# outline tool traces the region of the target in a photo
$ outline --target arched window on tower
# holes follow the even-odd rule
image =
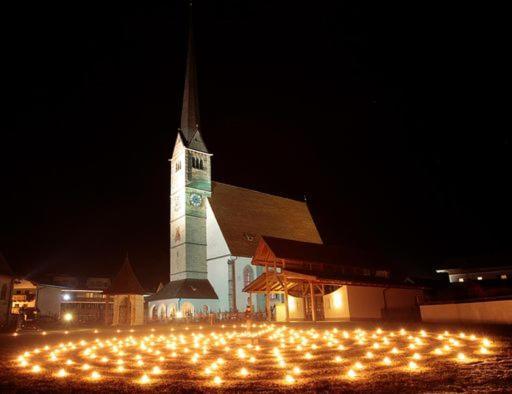
[[[245,287],[254,280],[254,273],[252,267],[249,265],[244,266],[243,275],[244,287]]]

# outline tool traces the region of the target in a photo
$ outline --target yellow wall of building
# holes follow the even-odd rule
[[[290,320],[305,320],[304,311],[304,300],[299,297],[295,297],[288,295],[289,314]],[[276,306],[276,321],[282,322],[286,321],[286,312],[285,303],[277,303]]]
[[[382,311],[386,305],[389,309],[398,309],[414,307],[417,303],[417,296],[422,295],[422,290],[416,289],[392,288],[386,289],[383,287],[347,286],[350,317],[352,320],[363,319],[378,319],[382,318]],[[384,301],[384,289],[385,291],[386,303]]]
[[[324,313],[325,319],[350,319],[349,305],[348,301],[347,286],[342,286],[337,290],[323,297]]]

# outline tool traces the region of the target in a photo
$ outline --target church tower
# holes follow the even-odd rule
[[[180,127],[171,159],[170,177],[171,183],[170,202],[170,282],[188,279],[207,280],[206,243],[206,200],[211,194],[211,155],[208,151],[201,136],[200,127],[196,69],[193,39],[192,18],[190,18],[188,41],[188,50]]]

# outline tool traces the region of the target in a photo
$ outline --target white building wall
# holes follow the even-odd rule
[[[291,321],[298,320],[305,320],[304,307],[304,299],[300,297],[296,297],[289,295],[288,297],[289,317]],[[276,321],[281,322],[286,322],[286,310],[284,302],[276,303]]]
[[[500,280],[500,279],[504,280],[512,278],[512,270],[504,269],[500,270],[481,272],[469,272],[457,274],[449,274],[449,280],[451,283],[472,280],[476,281],[477,280]]]
[[[228,246],[225,240],[213,211],[208,200],[206,202],[206,218],[207,250],[207,261],[208,279],[212,285],[219,299],[218,304],[213,307],[213,312],[224,311],[229,311],[228,266],[228,261],[231,256]]]
[[[218,306],[216,306],[215,312],[221,311],[229,311],[229,307],[228,270],[228,256],[223,256],[225,257],[221,257],[207,261],[208,273],[208,279],[213,287],[218,297]]]
[[[58,318],[60,317],[61,304],[62,298],[61,300],[62,287],[46,286],[41,286],[37,288],[37,295],[36,306],[40,311],[41,316],[50,316]]]
[[[235,261],[235,267],[236,289],[236,299],[237,307],[238,311],[244,311],[248,305],[249,294],[242,291],[245,286],[244,281],[244,269],[248,266],[252,269],[253,275],[253,280],[257,278],[256,267],[251,265],[252,258],[244,257],[237,257]],[[253,311],[256,311],[256,294],[252,294],[252,299]]]
[[[498,301],[489,301],[445,304],[429,305],[420,305],[422,321],[427,322],[472,323],[512,324],[512,300],[500,300]]]
[[[324,313],[325,319],[344,319],[349,320],[350,316],[348,294],[347,286],[342,286],[337,290],[323,297]]]
[[[228,246],[222,233],[219,225],[210,204],[208,200],[206,202],[206,214],[207,218],[206,220],[207,242],[207,260],[228,256],[231,254]]]
[[[377,287],[351,286],[347,286],[350,319],[354,320],[361,319],[380,319],[382,316],[382,310],[385,306],[389,309],[396,309],[414,307],[417,303],[417,296],[422,295],[422,290],[416,289],[391,288]],[[384,290],[386,289],[385,295],[386,299],[386,304],[384,302]]]
[[[192,305],[193,315],[205,312],[205,305],[209,312],[217,312],[219,308],[217,300],[181,298],[183,299],[174,299],[151,301],[148,302],[148,320],[149,322],[156,311],[157,317],[170,318],[172,314],[176,318],[178,317],[177,312],[182,312],[184,318],[185,316],[184,312]]]

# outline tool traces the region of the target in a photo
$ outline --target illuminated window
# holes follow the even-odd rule
[[[464,282],[464,278],[459,278],[458,281],[460,282]]]
[[[479,281],[483,279],[482,276],[478,276],[477,279],[478,281],[479,279]]]
[[[244,267],[243,273],[244,287],[246,286],[254,280],[254,275],[252,267],[249,265],[248,265]]]
[[[508,279],[507,278],[507,275],[505,274],[501,274],[500,278],[504,280]]]

